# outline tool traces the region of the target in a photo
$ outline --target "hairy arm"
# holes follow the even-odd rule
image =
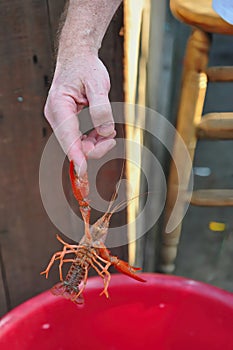
[[[60,58],[70,59],[69,53],[74,55],[78,53],[81,47],[86,50],[97,54],[99,49],[100,49],[103,37],[114,14],[121,2],[121,0],[70,0],[66,11],[66,19],[60,37],[59,49],[60,53]]]
[[[45,106],[45,115],[52,127],[63,149],[70,159],[74,161],[77,170],[81,176],[86,172],[87,167],[86,158],[98,158],[102,156],[112,148],[115,144],[114,136],[115,138],[114,123],[111,108],[108,96],[110,85],[109,75],[105,67],[98,57],[98,51],[107,28],[116,10],[120,4],[122,0],[70,0],[67,7],[67,11],[65,21],[60,34],[58,49],[56,68],[53,80]],[[94,129],[89,135],[82,136],[79,127],[78,113],[83,107],[89,105]]]

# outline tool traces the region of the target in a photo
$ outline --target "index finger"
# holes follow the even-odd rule
[[[82,135],[79,128],[79,122],[77,117],[78,109],[75,101],[69,96],[65,98],[53,100],[49,97],[46,103],[45,110],[45,115],[53,130],[63,150],[67,155],[69,159],[74,161],[76,170],[79,176],[83,176],[87,169],[87,165],[85,156],[83,153],[82,148],[81,137]]]

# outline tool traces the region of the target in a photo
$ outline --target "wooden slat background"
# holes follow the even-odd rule
[[[57,273],[52,273],[48,282],[38,274],[45,267],[51,254],[57,250],[59,246],[55,239],[56,228],[51,223],[44,209],[40,198],[38,178],[39,165],[41,154],[51,132],[49,127],[43,116],[43,108],[52,74],[54,62],[53,42],[56,35],[59,18],[64,6],[65,0],[15,0],[9,1],[1,0],[0,5],[0,140],[0,288],[0,315],[27,299],[48,288],[57,281]],[[113,101],[123,101],[122,55],[123,39],[119,34],[122,23],[122,8],[120,8],[113,21],[106,36],[101,55],[109,70],[112,82],[111,97]],[[126,255],[126,248],[118,252],[121,256]],[[108,182],[108,168],[103,174]],[[114,171],[120,171],[119,167],[117,162],[114,167]],[[124,214],[122,220],[125,220]]]

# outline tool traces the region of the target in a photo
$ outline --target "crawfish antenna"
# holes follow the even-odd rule
[[[112,211],[111,214],[112,215],[118,210],[124,207],[126,205],[124,204],[129,204],[131,202],[136,199],[144,196],[149,194],[149,192],[144,192],[146,193],[142,193],[138,195],[136,195],[134,196],[129,199],[122,201],[115,206]]]
[[[115,189],[111,197],[109,205],[105,214],[106,215],[110,214],[112,215],[113,213],[113,212],[111,213],[111,210],[114,203],[118,194],[121,183],[121,179],[122,180],[125,168],[125,159],[123,159],[123,165],[122,165],[120,177],[118,181]],[[115,210],[114,211],[115,213]]]

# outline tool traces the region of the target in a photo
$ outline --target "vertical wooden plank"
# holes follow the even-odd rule
[[[123,47],[124,37],[122,33],[123,23],[123,4],[118,9],[111,22],[105,36],[103,40],[102,46],[100,50],[100,57],[103,61],[107,68],[109,72],[111,83],[110,98],[111,102],[124,102],[123,81],[123,58],[124,54],[123,51]]]
[[[123,22],[123,3],[118,9],[111,22],[104,38],[100,52],[100,57],[108,70],[111,82],[111,88],[109,97],[111,102],[124,102],[123,75],[123,63],[124,51],[123,53],[124,37],[122,34]],[[115,154],[115,159],[111,160],[111,164],[106,164],[102,171],[102,179],[99,180],[97,184],[101,190],[105,192],[106,198],[111,198],[111,195],[115,187],[115,184],[120,177],[123,164],[122,160],[118,159],[117,151]],[[113,216],[111,220],[111,226],[117,226],[126,225],[126,212],[125,210],[120,213]],[[126,245],[118,248],[111,249],[112,254],[118,255],[121,259],[128,260],[128,249]],[[117,137],[124,138],[124,125],[117,125]],[[122,123],[124,123],[124,118],[122,115]],[[127,232],[125,232],[126,236]]]
[[[1,0],[0,7],[0,55],[1,59],[0,76],[1,80],[0,93],[0,134],[0,160],[1,164],[0,173],[1,184],[0,191],[1,202],[0,207],[0,231],[6,233],[0,236],[0,241],[2,249],[2,261],[6,275],[5,285],[9,291],[11,308],[43,290],[56,281],[57,277],[51,278],[48,284],[38,273],[45,265],[51,250],[58,249],[53,236],[47,233],[55,231],[43,208],[40,197],[38,178],[39,163],[42,152],[50,132],[48,126],[43,117],[43,107],[47,93],[51,59],[51,40],[49,29],[49,21],[46,1],[22,1],[14,0],[10,2]]]
[[[170,54],[165,53],[164,47],[165,35],[166,35],[165,28],[166,24],[165,20],[166,8],[166,1],[160,0],[155,2],[151,0],[149,49],[147,61],[147,75],[146,106],[157,112],[161,113],[166,110],[167,87],[165,73],[163,68],[166,60]],[[160,244],[160,234],[159,236],[161,222],[161,218],[159,219],[141,240],[137,246],[138,256],[139,259],[143,257],[143,269],[147,271],[154,271],[158,260]],[[145,146],[151,151],[164,169],[166,152],[163,144],[162,144],[154,137],[148,134],[146,134],[144,142]],[[155,173],[154,164],[151,164],[150,160],[146,159],[142,163],[146,173],[151,174],[149,180],[153,185],[154,188],[162,188],[163,184],[163,175]],[[151,200],[151,205],[148,209],[144,218],[144,222],[147,222],[154,214],[157,208],[163,204],[164,197],[164,193],[162,192],[155,195]],[[160,128],[160,136],[164,135],[164,140],[167,133],[165,125],[158,125],[158,118],[147,118],[145,126],[146,126],[146,130],[156,130],[156,128]],[[168,115],[162,115],[167,119]],[[169,47],[169,51],[173,48]]]
[[[125,44],[125,81],[126,103],[137,104],[144,107],[146,103],[147,81],[147,70],[149,47],[150,21],[150,14],[151,0],[144,0],[138,1],[136,6],[134,0],[125,0],[125,33],[126,37]],[[129,220],[133,223],[130,227],[129,235],[132,242],[129,247],[129,258],[131,264],[142,265],[143,257],[141,253],[143,247],[142,240],[136,240],[137,234],[143,229],[136,224],[136,218],[140,209],[140,196],[129,206],[128,213]],[[135,160],[127,165],[127,174],[129,181],[133,187],[133,196],[139,196],[141,189],[141,180],[142,154],[135,151],[134,143],[130,144],[127,149],[127,155],[129,159]],[[135,113],[128,113],[126,122],[131,126],[126,126],[127,139],[139,144],[143,144],[143,138],[142,131],[145,125],[145,110],[141,109],[139,118]],[[130,127],[137,124],[136,117],[140,122],[140,127]]]
[[[3,261],[2,257],[1,246],[0,247],[0,315],[5,314],[7,311],[9,307],[9,302],[7,299],[7,293],[8,291],[6,287],[5,286],[5,273]]]

